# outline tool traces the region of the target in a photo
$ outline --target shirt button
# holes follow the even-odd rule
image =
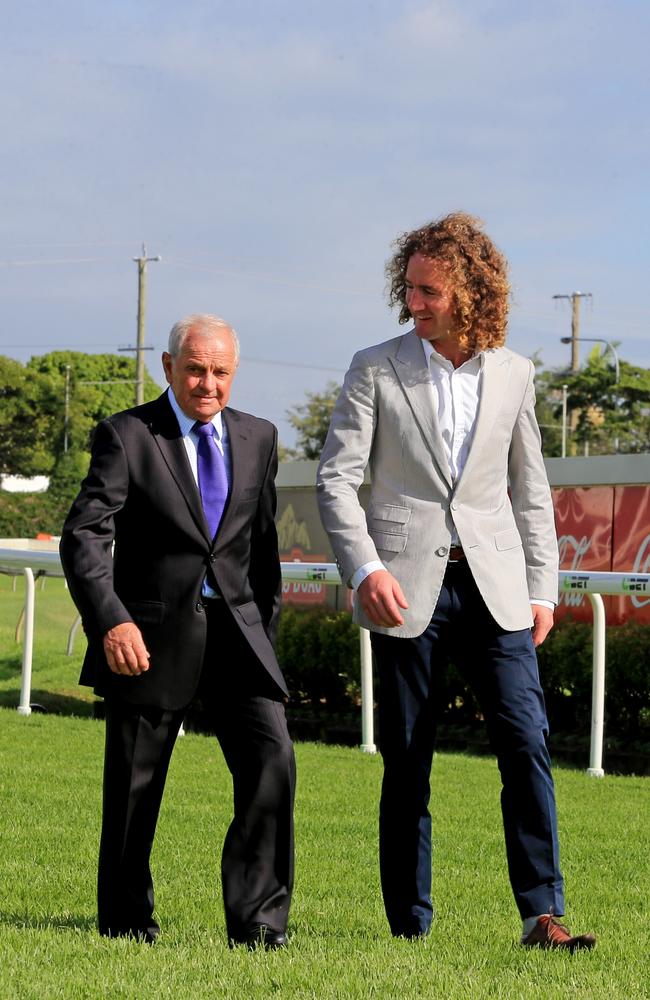
[[[441,557],[443,557],[447,555],[449,551],[447,547],[442,546],[437,549],[435,554]]]
[[[451,505],[450,504],[452,510],[456,510],[458,509],[458,505],[456,502],[452,502]]]

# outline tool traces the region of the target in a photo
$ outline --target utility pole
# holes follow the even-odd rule
[[[580,317],[580,299],[585,298],[591,298],[593,294],[576,291],[570,295],[557,294],[552,297],[557,300],[562,299],[570,301],[572,306],[571,338],[562,338],[563,342],[571,342],[571,372],[576,373],[579,369],[579,356],[578,349]],[[578,452],[574,436],[578,423],[579,411],[572,408],[570,414],[570,429],[571,435],[570,454],[574,455]],[[566,419],[567,389],[563,386],[563,422],[564,426],[563,437],[563,458],[566,454]]]
[[[140,406],[144,401],[144,359],[143,352],[153,348],[146,348],[144,343],[145,333],[146,287],[146,266],[149,261],[160,261],[162,256],[147,257],[146,244],[142,243],[142,256],[131,259],[138,264],[138,301],[137,324],[137,347],[120,348],[121,351],[134,351],[136,355],[135,403]]]
[[[580,310],[580,300],[583,298],[592,298],[592,293],[583,293],[576,291],[570,295],[562,294],[557,294],[553,296],[554,300],[563,299],[571,301],[572,307],[571,338],[571,371],[576,373],[579,369],[578,342],[579,338]]]

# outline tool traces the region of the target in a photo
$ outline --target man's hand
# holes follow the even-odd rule
[[[376,570],[368,575],[359,586],[357,591],[360,603],[363,610],[372,623],[378,626],[392,628],[403,624],[403,618],[399,610],[408,608],[408,604],[396,579],[387,570]]]
[[[117,674],[132,676],[137,676],[149,669],[149,655],[139,628],[132,622],[118,624],[106,633],[103,640],[104,650],[111,671]]]
[[[542,605],[532,604],[531,606],[534,622],[532,635],[535,647],[541,645],[552,628],[554,623],[554,612],[549,608]]]

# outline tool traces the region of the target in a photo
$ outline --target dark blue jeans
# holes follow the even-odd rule
[[[379,735],[384,771],[380,808],[380,870],[385,907],[392,933],[410,936],[427,932],[432,918],[431,885],[431,819],[428,807],[430,792],[429,781],[435,742],[440,674],[451,655],[466,677],[480,704],[502,779],[501,801],[509,874],[516,903],[522,917],[564,912],[563,881],[560,870],[554,789],[546,743],[548,726],[530,629],[508,632],[498,626],[482,600],[466,561],[449,565],[433,618],[423,634],[411,640],[373,632],[371,637],[379,676]]]

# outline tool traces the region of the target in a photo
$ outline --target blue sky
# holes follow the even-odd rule
[[[171,323],[191,311],[210,311],[223,316],[239,330],[243,356],[231,403],[275,420],[285,443],[293,442],[284,411],[344,372],[355,349],[393,336],[400,328],[385,304],[383,268],[393,239],[401,232],[459,207],[480,216],[511,262],[513,291],[509,346],[527,355],[539,350],[547,366],[569,363],[569,348],[558,339],[570,332],[570,307],[551,298],[577,290],[594,293],[582,310],[582,335],[620,341],[619,354],[631,362],[650,367],[648,306],[649,6],[636,0],[517,2],[402,0],[303,2],[123,2],[90,0],[0,2],[0,123],[3,139],[0,196],[0,352],[22,360],[55,349],[110,351],[135,342],[137,257],[144,240],[151,255],[163,255],[148,271],[147,364],[154,377]]]

